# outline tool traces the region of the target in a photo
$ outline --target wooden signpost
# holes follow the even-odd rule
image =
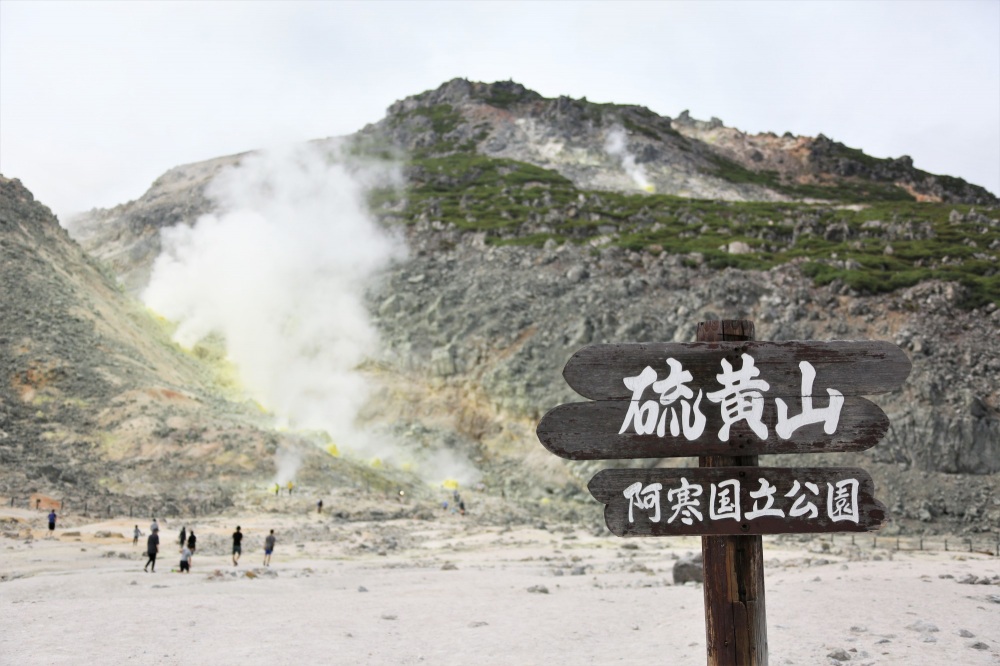
[[[767,664],[767,650],[761,534],[878,530],[886,518],[886,508],[874,498],[874,484],[866,471],[854,468],[781,468],[757,466],[757,454],[860,451],[876,445],[890,425],[881,408],[859,396],[887,392],[899,387],[911,371],[906,354],[890,343],[867,341],[755,342],[752,321],[712,321],[699,324],[696,343],[592,345],[575,353],[563,371],[568,384],[591,401],[561,405],[544,415],[536,430],[542,444],[558,456],[580,460],[699,456],[699,468],[609,469],[598,472],[588,485],[593,496],[604,504],[607,528],[619,536],[702,535],[708,664]]]

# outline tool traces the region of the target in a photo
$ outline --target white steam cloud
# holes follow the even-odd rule
[[[149,307],[179,324],[173,338],[188,349],[209,335],[220,335],[248,393],[279,418],[279,425],[297,431],[325,431],[339,450],[377,458],[385,462],[417,462],[417,471],[430,483],[461,476],[464,482],[479,476],[462,455],[444,450],[419,456],[389,434],[363,429],[356,422],[358,413],[370,398],[369,384],[358,368],[364,360],[377,355],[379,340],[363,301],[363,288],[381,271],[407,254],[404,241],[376,223],[366,207],[366,194],[374,186],[403,186],[399,166],[358,162],[336,147],[310,144],[248,156],[238,165],[220,174],[207,190],[220,213],[200,217],[192,227],[180,226],[162,230],[162,254],[157,258],[143,299]],[[277,483],[291,481],[303,459],[295,453],[279,449],[275,458]]]
[[[279,448],[275,454],[276,473],[273,481],[280,486],[284,486],[289,482],[295,480],[298,471],[302,463],[302,457],[300,453],[286,448]]]
[[[636,163],[636,158],[627,148],[627,134],[621,126],[615,125],[609,131],[606,137],[604,147],[607,154],[620,160],[623,169],[638,187],[646,192],[653,193],[655,188],[649,180],[643,166]]]
[[[327,431],[340,446],[360,443],[353,421],[368,394],[366,382],[355,368],[378,348],[378,338],[362,301],[362,290],[369,279],[395,259],[406,256],[403,242],[376,224],[365,207],[365,193],[371,185],[400,182],[399,170],[384,166],[348,166],[335,149],[304,145],[247,157],[238,166],[221,173],[207,191],[222,212],[201,217],[192,227],[180,226],[162,230],[162,252],[156,261],[143,299],[149,307],[178,323],[174,340],[189,348],[210,334],[220,334],[248,392],[285,422],[287,428]]]

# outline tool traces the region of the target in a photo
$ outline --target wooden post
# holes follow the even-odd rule
[[[708,666],[765,666],[768,661],[762,540],[758,534],[720,537],[702,537],[707,659]],[[696,341],[700,342],[751,341],[755,339],[754,323],[746,320],[703,321],[698,324]],[[745,466],[758,466],[758,456],[704,456],[699,458],[700,467]]]

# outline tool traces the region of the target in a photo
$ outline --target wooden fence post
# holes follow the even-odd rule
[[[702,537],[707,660],[708,666],[725,666],[737,664],[748,666],[765,666],[768,660],[762,540],[760,535],[715,536]],[[751,341],[755,339],[754,322],[745,320],[704,321],[698,324],[696,342]],[[700,467],[758,466],[758,456],[704,456],[699,458]]]

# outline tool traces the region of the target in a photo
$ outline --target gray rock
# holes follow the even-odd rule
[[[922,633],[931,633],[938,632],[939,628],[934,624],[926,621],[920,620],[909,625],[905,628]]]
[[[543,585],[535,585],[527,588],[528,593],[545,594],[549,594],[549,591],[547,587]]]
[[[850,660],[851,656],[846,650],[842,648],[838,648],[827,654],[827,657],[836,661],[845,662]]]
[[[704,577],[702,553],[698,552],[689,554],[677,560],[673,566],[673,579],[675,585],[679,585],[689,582],[703,583]]]

